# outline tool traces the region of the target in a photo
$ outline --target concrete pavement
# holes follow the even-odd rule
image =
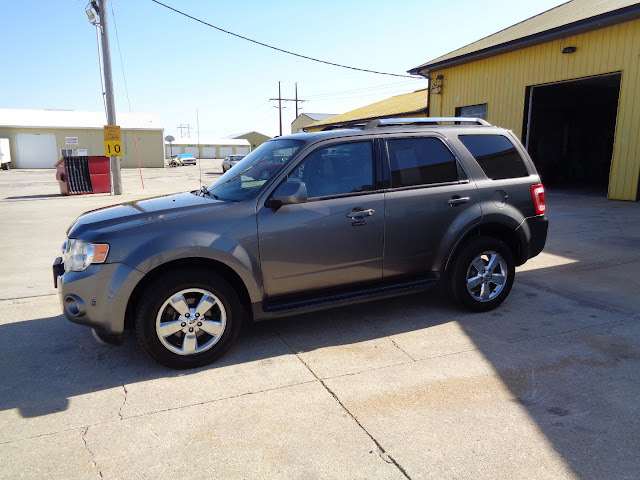
[[[225,357],[212,366],[185,372],[170,371],[147,359],[131,336],[119,348],[96,343],[88,330],[63,319],[52,286],[51,267],[69,223],[83,210],[155,194],[198,188],[200,168],[144,170],[144,192],[137,171],[124,170],[125,196],[61,197],[51,170],[0,172],[0,260],[3,267],[0,295],[0,478],[323,478],[473,478],[577,478],[640,479],[640,303],[638,274],[640,263],[640,204],[556,192],[548,195],[550,235],[545,252],[519,269],[511,296],[498,310],[482,314],[466,314],[437,291],[262,323],[248,329]],[[207,161],[201,170],[207,184],[221,172],[218,161]]]

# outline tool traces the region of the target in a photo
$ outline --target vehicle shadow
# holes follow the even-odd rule
[[[253,324],[245,328],[235,345],[222,359],[209,366],[185,371],[168,369],[149,359],[140,348],[133,332],[128,332],[120,346],[98,343],[93,337],[89,328],[71,323],[62,315],[0,325],[0,336],[3,340],[0,356],[0,411],[18,408],[22,417],[29,418],[65,411],[69,405],[69,398],[125,385],[161,378],[169,378],[255,362],[301,351],[365,341],[382,336],[402,333],[412,329],[429,327],[439,320],[419,320],[401,317],[403,308],[416,309],[424,306],[425,300],[415,295],[366,305],[338,310],[332,310]],[[374,310],[380,316],[399,319],[389,323],[383,332],[371,324]],[[343,335],[346,328],[351,333],[347,336]]]

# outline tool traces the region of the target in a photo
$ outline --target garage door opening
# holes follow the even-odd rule
[[[553,84],[527,87],[527,92],[524,129],[526,146],[546,186],[559,189],[569,189],[606,195],[608,186],[613,148],[621,75],[612,74]]]

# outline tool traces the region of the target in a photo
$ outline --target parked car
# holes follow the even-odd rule
[[[180,165],[196,165],[197,161],[195,157],[191,154],[185,153],[180,153],[177,158],[180,163]]]
[[[416,291],[443,283],[456,301],[471,311],[484,311],[495,308],[507,298],[514,281],[516,266],[539,254],[545,245],[548,225],[543,185],[528,154],[513,133],[478,119],[379,119],[361,127],[286,136],[267,141],[211,185],[195,191],[131,202],[82,214],[68,230],[62,256],[54,263],[54,277],[65,315],[71,321],[93,327],[98,337],[116,343],[126,328],[134,328],[140,345],[150,357],[171,368],[186,368],[205,365],[220,357],[233,343],[244,323]]]
[[[226,157],[225,157],[223,161],[222,166],[223,173],[230,169],[246,156],[247,155],[230,155]]]
[[[176,155],[172,156],[169,162],[169,166],[174,167],[186,165],[196,165],[198,160],[191,154],[183,153]]]

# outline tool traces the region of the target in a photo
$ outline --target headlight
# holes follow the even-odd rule
[[[63,258],[65,266],[65,270],[70,271],[84,271],[91,263],[103,263],[106,259],[109,249],[109,244],[99,244],[89,243],[82,240],[74,239],[69,239],[65,244]]]

